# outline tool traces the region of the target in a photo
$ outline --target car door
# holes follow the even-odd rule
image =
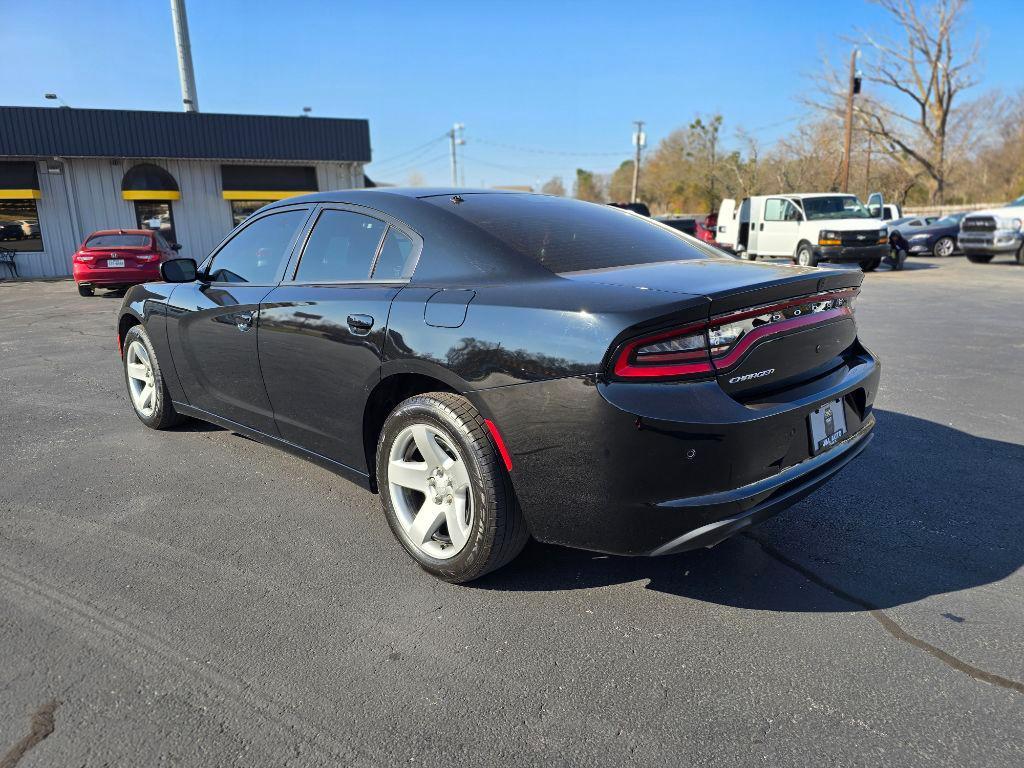
[[[376,211],[348,206],[325,206],[316,213],[316,220],[287,279],[262,300],[260,307],[259,353],[261,367],[280,435],[293,443],[365,474],[367,468],[363,439],[363,410],[368,394],[379,381],[382,349],[392,300],[408,281],[421,249],[421,239],[404,225]]]
[[[757,243],[759,255],[776,256],[794,256],[799,239],[799,225],[802,217],[796,206],[786,198],[773,197],[765,199],[763,220],[759,227]]]
[[[311,205],[274,210],[249,220],[212,254],[201,270],[200,279],[177,286],[170,298],[168,316],[168,338],[179,379],[190,405],[244,426],[270,434],[277,432],[271,407],[260,371],[257,344],[260,302],[280,281],[292,249],[311,212]]]

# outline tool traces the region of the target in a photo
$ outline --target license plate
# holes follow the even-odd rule
[[[107,259],[107,267],[112,268],[119,268],[125,266],[125,259]]]
[[[817,454],[834,446],[843,439],[847,432],[844,409],[842,400],[838,399],[825,404],[809,414],[809,418],[812,444],[812,454]]]

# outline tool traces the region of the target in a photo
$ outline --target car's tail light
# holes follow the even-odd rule
[[[80,263],[89,263],[94,260],[94,256],[78,253],[74,255],[73,261]]]
[[[706,322],[636,338],[623,344],[614,356],[613,371],[617,377],[634,379],[707,378],[738,364],[749,349],[762,339],[831,320],[852,316],[859,289],[849,289],[813,295],[717,316]]]
[[[144,263],[153,262],[159,260],[160,256],[159,253],[145,253],[137,254],[136,257],[137,261]]]

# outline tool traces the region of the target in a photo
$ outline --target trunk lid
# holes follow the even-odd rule
[[[800,384],[840,365],[839,356],[855,343],[857,332],[849,302],[864,279],[861,270],[812,268],[728,259],[703,259],[679,262],[669,262],[563,274],[567,279],[674,293],[688,296],[701,295],[708,299],[708,329],[714,375],[724,390],[740,398]]]

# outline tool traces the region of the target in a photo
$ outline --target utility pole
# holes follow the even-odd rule
[[[460,123],[455,123],[452,128],[447,134],[450,140],[451,162],[451,182],[453,187],[458,185],[458,174],[457,147],[465,144],[465,140],[460,136],[464,129],[464,125]]]
[[[631,197],[631,202],[634,203],[638,202],[638,194],[641,154],[641,152],[646,142],[646,138],[643,131],[644,121],[633,121],[636,129],[633,135],[633,140],[635,147],[635,156],[633,174]]]
[[[841,192],[848,193],[853,124],[854,98],[855,94],[859,93],[861,80],[857,73],[856,64],[861,51],[855,47],[851,53],[848,89],[846,100],[844,147],[843,161],[841,171]]]
[[[182,100],[185,112],[199,112],[199,107],[192,60],[187,17],[184,0],[170,0],[172,19],[175,35],[182,95]]]
[[[869,133],[868,138],[865,174],[865,200],[871,193],[870,176],[872,151],[873,147],[873,136]]]

